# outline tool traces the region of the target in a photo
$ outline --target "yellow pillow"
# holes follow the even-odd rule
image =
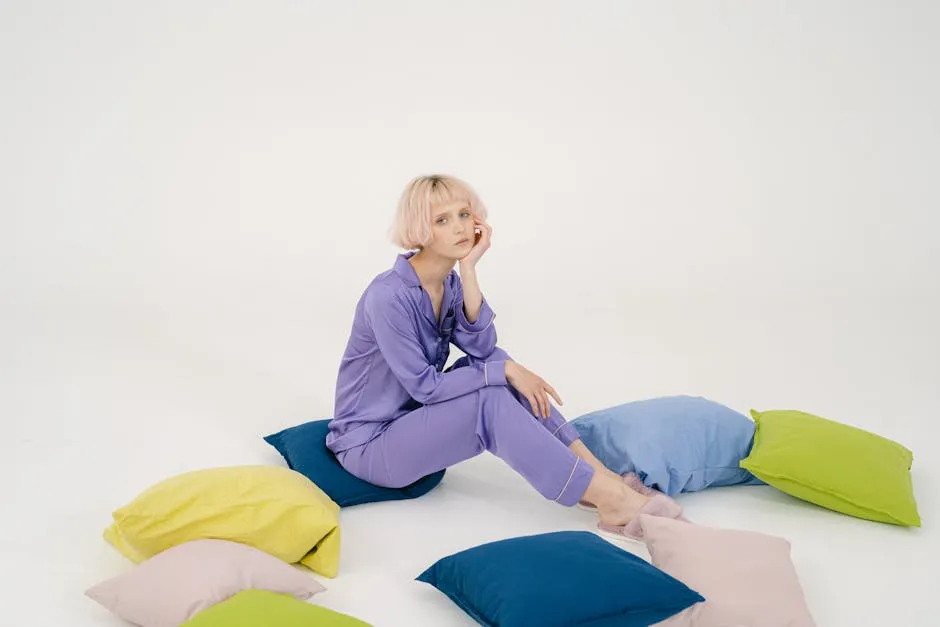
[[[276,466],[237,466],[206,469],[181,474],[151,486],[128,504],[113,512],[113,523],[104,533],[104,538],[133,562],[139,563],[168,548],[196,539],[223,539],[242,543],[264,551],[288,563],[301,563],[326,577],[335,577],[338,571],[340,541],[339,506],[305,476],[288,468]]]

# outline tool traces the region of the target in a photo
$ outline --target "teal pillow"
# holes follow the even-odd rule
[[[275,448],[284,458],[290,468],[306,476],[340,506],[344,507],[373,502],[412,499],[424,495],[438,485],[445,474],[445,470],[441,470],[420,479],[408,486],[400,488],[388,488],[377,486],[362,480],[348,472],[339,462],[325,443],[330,419],[304,423],[264,437],[265,441]]]
[[[681,582],[638,557],[589,532],[579,531],[561,531],[497,541],[468,549],[439,560],[416,579],[437,588],[481,625],[505,627],[558,627],[588,624],[592,627],[645,627],[663,620],[705,599]]]

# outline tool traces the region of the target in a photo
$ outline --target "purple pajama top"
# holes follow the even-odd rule
[[[435,318],[431,302],[408,259],[416,253],[410,252],[398,256],[392,268],[374,278],[358,301],[349,339],[339,368],[333,417],[325,443],[335,453],[367,443],[377,436],[394,420],[424,405],[437,403],[471,393],[486,386],[506,385],[504,360],[479,361],[447,372],[442,371],[450,355],[450,342],[470,356],[484,360],[496,349],[497,335],[493,322],[495,315],[484,298],[478,319],[473,323],[468,322],[464,311],[462,285],[457,272],[452,270],[445,281],[439,324]]]

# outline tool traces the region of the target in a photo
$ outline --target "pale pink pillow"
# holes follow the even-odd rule
[[[291,595],[300,600],[305,600],[326,589],[308,574],[261,550],[240,543],[224,540],[204,539],[187,542],[163,551],[117,577],[103,582],[87,590],[85,594],[118,616],[143,627],[175,627],[188,620],[197,613],[228,598],[245,589],[253,588]]]
[[[654,565],[702,595],[705,600],[659,623],[655,627],[816,627],[807,605],[802,588],[790,555],[790,543],[782,538],[754,532],[713,528],[666,518],[642,515],[640,520],[646,544]]]

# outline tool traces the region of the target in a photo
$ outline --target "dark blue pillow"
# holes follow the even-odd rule
[[[472,548],[441,559],[416,579],[436,587],[482,626],[515,627],[589,625],[593,627],[646,627],[661,621],[705,599],[681,582],[640,558],[589,532],[581,531],[561,531],[497,541]]]
[[[356,477],[343,468],[325,442],[330,421],[326,419],[304,423],[264,437],[265,441],[274,447],[284,458],[290,468],[308,477],[335,502],[342,507],[374,502],[410,499],[422,496],[438,485],[446,472],[442,470],[417,480],[411,485],[396,489],[386,488],[371,484]]]

